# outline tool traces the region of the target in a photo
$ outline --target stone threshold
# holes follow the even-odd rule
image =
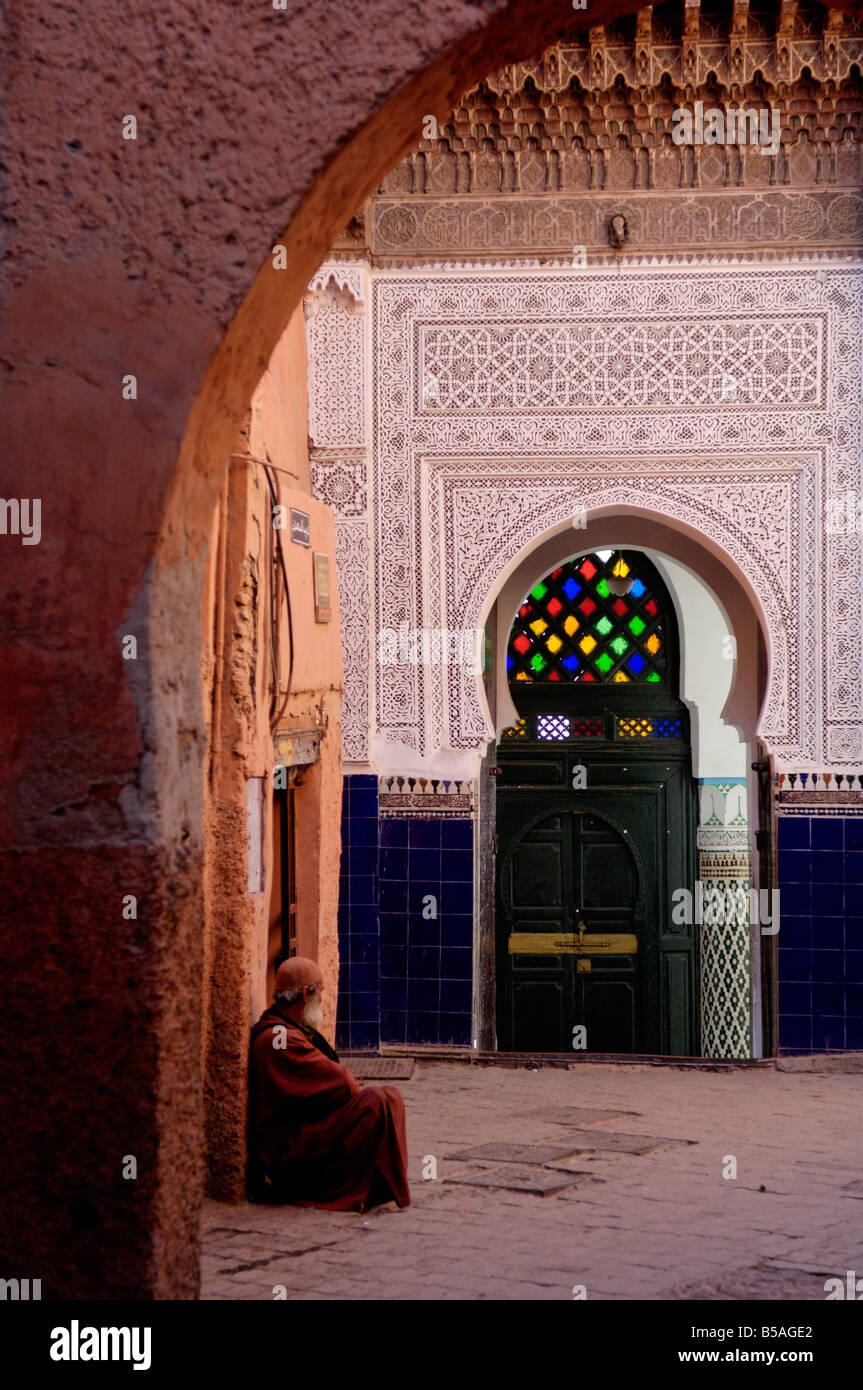
[[[371,1057],[412,1058],[418,1061],[441,1061],[527,1069],[543,1066],[564,1069],[587,1065],[662,1066],[711,1070],[768,1068],[777,1066],[777,1059],[700,1058],[646,1054],[607,1054],[595,1053],[579,1056],[568,1053],[522,1053],[494,1052],[456,1046],[383,1044],[376,1050],[365,1052],[340,1051],[340,1056],[345,1063]],[[804,1070],[813,1068],[796,1067],[783,1069]]]

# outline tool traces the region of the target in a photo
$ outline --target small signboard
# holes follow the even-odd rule
[[[290,530],[292,542],[305,546],[310,548],[310,515],[292,507],[290,513]]]
[[[320,623],[327,623],[331,621],[331,604],[329,558],[326,553],[314,552],[314,590],[315,622]]]

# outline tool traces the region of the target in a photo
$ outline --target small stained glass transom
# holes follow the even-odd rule
[[[680,739],[682,735],[682,719],[671,717],[665,718],[621,717],[617,721],[617,736],[623,739],[644,739],[653,738]]]
[[[555,741],[566,740],[570,738],[570,720],[567,716],[552,714],[545,715],[539,714],[536,721],[536,736],[538,740]]]
[[[583,554],[556,568],[535,585],[520,605],[508,639],[507,664],[509,682],[553,682],[662,684],[666,677],[667,628],[661,601],[638,570],[638,556],[628,553],[625,562],[612,552]],[[631,586],[625,595],[614,594],[606,581],[613,577],[631,579]]]

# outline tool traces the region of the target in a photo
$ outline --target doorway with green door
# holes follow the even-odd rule
[[[637,551],[598,550],[574,556],[539,579],[519,605],[510,629],[506,655],[508,688],[519,717],[498,740],[496,802],[497,848],[495,935],[498,1048],[520,1052],[693,1055],[698,1052],[698,928],[671,921],[671,891],[696,879],[696,799],[691,765],[689,711],[679,696],[679,640],[674,608],[662,577],[647,556]]]

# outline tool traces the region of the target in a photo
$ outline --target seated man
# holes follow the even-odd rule
[[[250,1165],[253,1195],[263,1195],[259,1179],[269,1177],[275,1200],[333,1210],[362,1211],[394,1199],[400,1208],[409,1205],[404,1102],[395,1087],[361,1087],[320,1033],[323,978],[319,966],[309,958],[295,957],[285,960],[276,971],[275,1006],[265,1011],[253,1029],[251,1059]]]

